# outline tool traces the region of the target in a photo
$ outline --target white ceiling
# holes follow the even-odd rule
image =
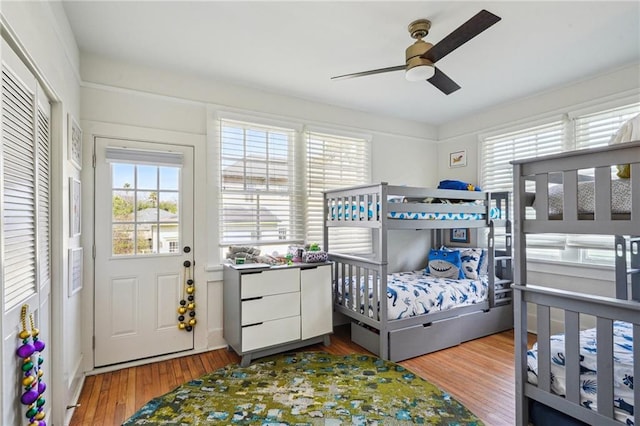
[[[628,65],[640,63],[640,2],[520,1],[481,2],[477,1],[363,1],[351,2],[195,1],[64,1],[64,7],[81,52],[87,52],[133,63],[197,75],[272,92],[373,113],[438,125],[490,107]],[[413,42],[406,28],[413,19],[424,18],[432,19],[432,28],[425,40],[434,44],[483,8],[501,17],[501,21],[438,62],[437,66],[463,88],[447,97],[427,82],[407,82],[402,71],[331,82],[330,76],[404,64],[404,49]]]

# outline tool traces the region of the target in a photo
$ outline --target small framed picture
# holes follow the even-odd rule
[[[71,248],[69,251],[69,257],[68,264],[69,262],[68,279],[68,297],[72,296],[82,289],[83,285],[83,248]]]
[[[450,161],[449,166],[450,168],[461,167],[466,167],[467,165],[467,159],[466,150],[461,150],[463,151],[458,151],[450,153]]]
[[[68,160],[80,171],[82,167],[82,131],[79,125],[76,121],[71,114],[68,114],[68,148],[67,146]]]
[[[69,177],[69,224],[70,228],[69,233],[69,237],[78,237],[81,233],[81,182],[73,177]]]
[[[470,241],[470,233],[468,228],[454,228],[450,230],[450,241],[452,242],[465,243],[469,243]]]

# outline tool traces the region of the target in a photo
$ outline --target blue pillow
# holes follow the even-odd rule
[[[463,181],[455,180],[441,180],[438,186],[438,189],[466,190],[471,191],[481,191],[481,188],[472,184]]]
[[[464,279],[465,275],[462,268],[461,256],[459,251],[442,249],[441,250],[431,249],[428,258],[428,265],[426,271],[433,276],[443,278],[460,279]]]

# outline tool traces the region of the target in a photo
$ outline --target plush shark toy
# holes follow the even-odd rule
[[[436,277],[456,279],[464,279],[465,277],[461,261],[460,252],[452,250],[442,250],[430,249],[427,272]]]

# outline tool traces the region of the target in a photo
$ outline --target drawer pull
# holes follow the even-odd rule
[[[264,323],[262,322],[257,322],[259,323],[254,323],[242,326],[242,328],[246,328],[256,326],[262,325]]]
[[[316,269],[319,267],[316,265],[314,266],[306,266],[300,268],[303,270],[307,270]]]
[[[427,328],[431,326],[432,324],[432,322],[428,322],[430,323],[426,323],[422,325],[424,328]]]

